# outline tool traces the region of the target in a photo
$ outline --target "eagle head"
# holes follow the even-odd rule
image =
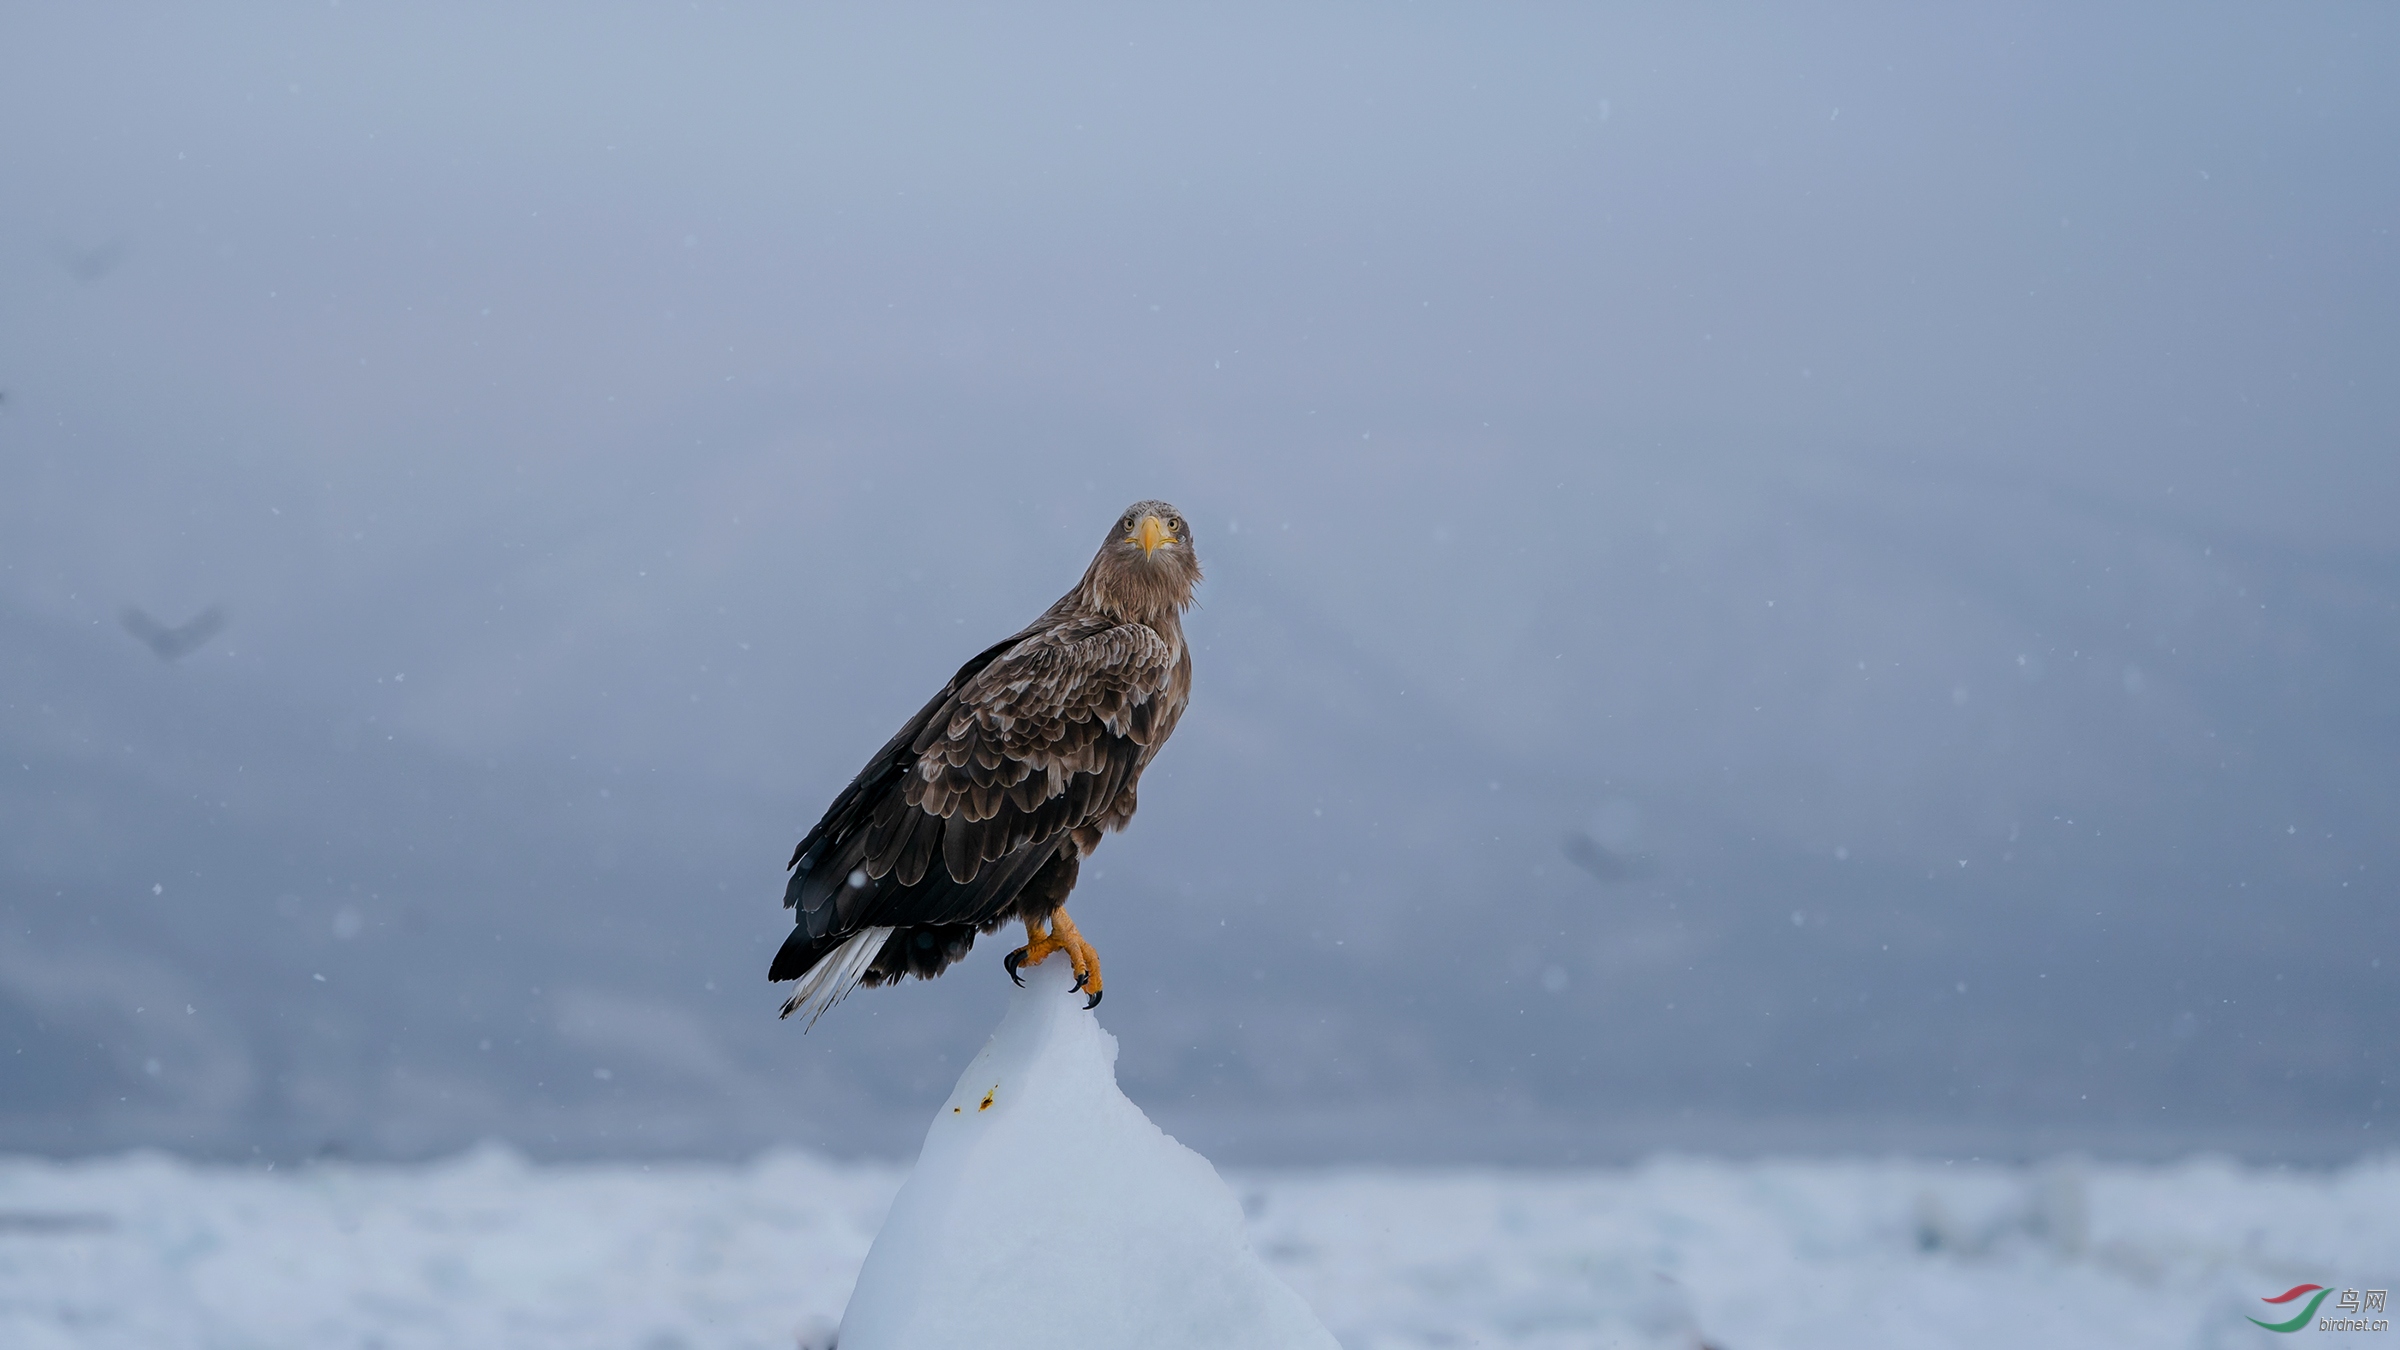
[[[1186,519],[1171,503],[1155,499],[1138,502],[1126,508],[1112,525],[1092,568],[1095,597],[1106,608],[1130,617],[1149,617],[1188,608],[1201,573]]]

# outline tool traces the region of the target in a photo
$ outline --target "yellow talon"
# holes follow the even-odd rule
[[[1081,935],[1062,907],[1052,912],[1047,933],[1031,918],[1024,920],[1028,938],[1026,945],[1009,955],[1004,964],[1011,978],[1023,983],[1016,973],[1021,965],[1038,965],[1050,955],[1062,951],[1067,953],[1077,978],[1074,987],[1088,993],[1086,1008],[1097,1006],[1102,994],[1102,979],[1096,951]]]

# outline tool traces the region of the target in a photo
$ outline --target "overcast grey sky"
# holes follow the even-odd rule
[[[0,1147],[416,1154],[495,1134],[550,1153],[737,1152],[779,1139],[898,1156],[1001,1007],[998,940],[938,983],[862,994],[803,1038],[764,982],[789,846],[862,761],[956,664],[1064,591],[1117,507],[1165,495],[1192,517],[1205,565],[1193,709],[1147,782],[1141,819],[1087,865],[1074,912],[1105,956],[1128,1089],[1170,1129],[1218,1156],[1587,1159],[1674,1147],[2169,1152],[2200,1145],[2311,1159],[2389,1146],[2400,790],[2400,271],[2400,20],[2382,6],[1651,9],[1271,6],[1176,16],[1114,8],[452,7],[42,7],[14,16],[0,72],[0,586]],[[169,664],[119,626],[126,605],[176,626],[218,604],[230,625]]]

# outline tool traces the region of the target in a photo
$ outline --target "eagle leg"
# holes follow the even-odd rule
[[[1066,952],[1077,977],[1073,987],[1087,992],[1087,1011],[1101,1001],[1103,984],[1096,950],[1081,935],[1062,907],[1049,915],[1049,928],[1046,933],[1032,917],[1024,918],[1028,941],[1026,945],[1008,954],[1003,964],[1011,978],[1021,986],[1023,982],[1017,972],[1022,965],[1039,964],[1053,953]]]

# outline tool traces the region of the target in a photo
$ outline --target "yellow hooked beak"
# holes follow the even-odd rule
[[[1140,544],[1147,558],[1161,545],[1178,542],[1156,514],[1146,514],[1128,540]]]

